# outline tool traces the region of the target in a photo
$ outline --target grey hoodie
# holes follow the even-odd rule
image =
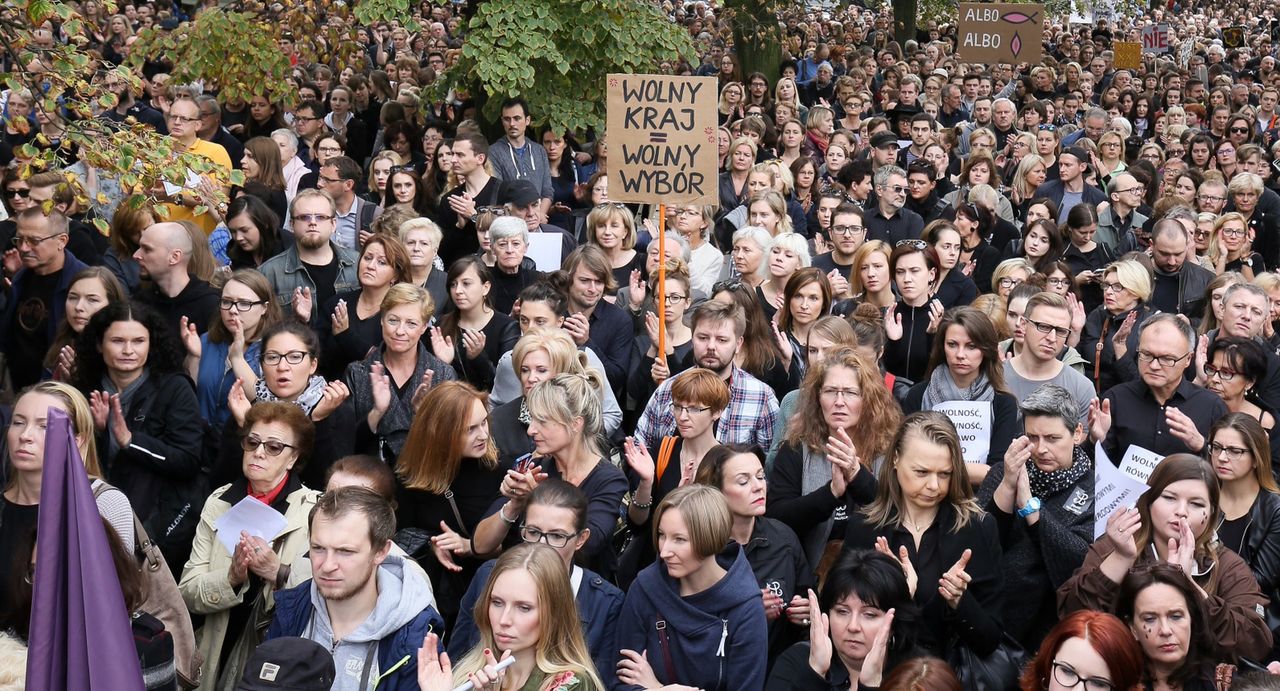
[[[325,602],[313,583],[310,592],[314,613],[307,637],[332,651],[336,673],[332,691],[367,691],[382,671],[377,669],[377,649],[379,642],[410,622],[427,606],[433,602],[430,585],[420,570],[405,567],[404,558],[390,554],[377,571],[378,599],[374,610],[368,618],[348,636],[335,643],[332,638],[332,627]],[[364,668],[367,662],[372,668],[366,676]],[[362,679],[368,680],[362,687]]]

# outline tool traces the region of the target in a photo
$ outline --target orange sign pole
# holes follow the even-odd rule
[[[665,204],[658,204],[659,218],[658,228],[659,232],[658,242],[660,259],[658,269],[658,278],[655,294],[655,309],[658,320],[658,344],[657,353],[659,358],[665,361],[665,342],[666,336],[665,317],[665,273],[665,235],[666,213]]]

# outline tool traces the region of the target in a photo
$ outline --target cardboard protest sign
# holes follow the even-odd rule
[[[959,6],[959,28],[957,51],[962,61],[985,63],[1040,63],[1042,55],[1042,41],[1044,21],[1044,8],[1040,4],[981,3],[961,2]]]
[[[963,460],[967,463],[987,464],[993,421],[992,403],[988,401],[949,401],[944,403],[935,405],[933,409],[948,416],[956,428],[961,444]]]
[[[1096,448],[1094,468],[1094,540],[1105,533],[1107,518],[1118,509],[1132,506],[1136,501],[1148,488],[1144,482],[1139,482],[1115,467],[1105,452],[1101,443],[1097,443]]]
[[[718,101],[717,80],[713,77],[689,77],[657,75],[610,74],[607,78],[607,133],[611,152],[609,170],[609,198],[614,202],[718,205],[717,105]]]
[[[1141,66],[1142,44],[1139,42],[1122,42],[1118,41],[1113,43],[1114,60],[1114,65],[1116,69],[1139,69]]]
[[[1159,54],[1167,53],[1170,49],[1169,28],[1168,24],[1150,24],[1145,27],[1141,35],[1142,53]]]

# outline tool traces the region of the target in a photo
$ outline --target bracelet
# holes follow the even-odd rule
[[[498,513],[502,521],[508,525],[514,525],[518,519],[509,519],[505,513],[506,503],[500,508]]]
[[[633,508],[642,509],[646,510],[651,508],[653,504],[652,495],[647,503],[639,503],[634,496],[630,505]]]

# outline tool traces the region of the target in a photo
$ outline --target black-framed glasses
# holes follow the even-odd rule
[[[1051,334],[1056,338],[1060,338],[1065,339],[1070,336],[1072,330],[1068,327],[1058,327],[1048,323],[1035,321],[1028,318],[1025,320],[1030,323],[1042,334]]]
[[[1067,664],[1056,660],[1052,663],[1054,679],[1064,688],[1071,689],[1083,683],[1085,691],[1114,691],[1113,683],[1105,679],[1094,677],[1081,677],[1074,668]]]
[[[273,351],[269,351],[262,356],[263,364],[275,366],[279,364],[282,360],[291,365],[300,365],[304,358],[311,356],[311,353],[307,351],[290,351],[285,353],[281,353]]]
[[[830,228],[830,232],[834,235],[847,236],[864,233],[865,227],[861,225],[834,225]]]
[[[1229,461],[1234,462],[1240,460],[1249,450],[1242,447],[1226,446],[1214,441],[1208,445],[1209,458],[1224,457]]]
[[[1238,372],[1229,369],[1219,368],[1211,364],[1205,364],[1204,367],[1205,378],[1217,377],[1224,382],[1230,382],[1235,378]]]
[[[243,437],[241,443],[242,448],[245,452],[254,453],[260,446],[264,447],[266,452],[269,456],[276,457],[283,453],[286,448],[291,449],[296,449],[295,446],[278,440],[270,439],[263,440],[255,435],[251,434]]]
[[[1232,127],[1228,129],[1230,133],[1239,134],[1245,134],[1249,132],[1249,128],[1245,127]]]
[[[1162,355],[1156,355],[1144,350],[1139,350],[1137,354],[1138,361],[1142,363],[1148,363],[1157,362],[1163,367],[1172,367],[1182,360],[1188,357],[1191,353],[1190,351],[1182,356]]]
[[[545,542],[549,546],[553,548],[564,548],[570,541],[578,536],[581,532],[567,533],[555,531],[551,532],[547,532],[522,524],[520,530],[521,539],[526,542],[531,543]]]
[[[30,188],[6,188],[4,192],[6,197],[17,198],[28,198],[30,195]]]
[[[672,408],[673,414],[678,417],[682,414],[693,415],[704,413],[710,410],[711,408],[707,406],[690,406],[673,403]]]
[[[686,300],[688,296],[676,293],[669,293],[664,296],[664,303],[669,306],[680,304]]]
[[[224,298],[219,301],[220,310],[227,311],[234,309],[239,312],[247,312],[256,306],[266,304],[266,301],[236,300]]]
[[[903,239],[905,240],[900,240],[895,243],[895,247],[901,247],[905,246],[919,251],[923,251],[929,246],[923,239]]]

